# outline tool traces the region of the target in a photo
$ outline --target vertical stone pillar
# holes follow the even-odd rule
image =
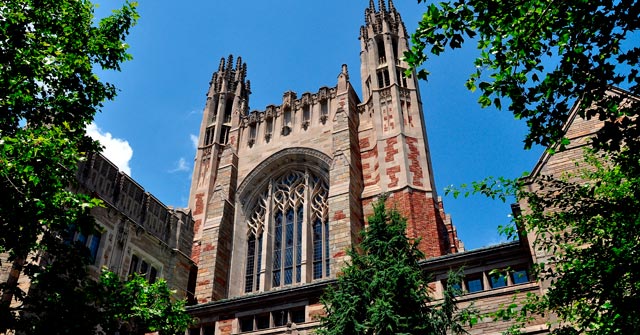
[[[215,184],[208,205],[205,219],[200,240],[200,250],[197,281],[195,294],[198,302],[203,302],[222,299],[227,297],[233,233],[233,227],[235,207],[234,201],[237,184],[237,172],[238,158],[231,146],[226,146],[221,156]]]
[[[338,105],[334,115],[332,136],[333,140],[333,151],[332,164],[330,168],[330,180],[328,204],[329,209],[331,273],[335,275],[347,260],[346,250],[357,242],[362,225],[362,205],[360,201],[362,190],[362,179],[360,163],[360,154],[358,136],[358,120],[357,105],[359,101],[348,80],[347,66],[343,64],[343,68],[338,78],[337,98]]]

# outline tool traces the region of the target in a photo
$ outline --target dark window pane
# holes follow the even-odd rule
[[[529,278],[528,273],[526,269],[521,269],[513,272],[512,273],[512,279],[514,284],[520,284],[529,282]]]
[[[299,308],[290,311],[290,316],[291,322],[298,324],[300,323],[304,323],[305,321],[305,312],[304,308]]]
[[[282,212],[277,212],[274,219],[275,223],[274,231],[273,264],[273,286],[275,287],[280,286],[281,257],[282,241]]]
[[[204,327],[203,328],[203,335],[214,335],[215,333],[215,327],[213,326],[206,326]]]
[[[505,278],[504,274],[494,274],[490,276],[490,282],[491,288],[498,288],[503,287],[507,285],[506,280],[506,276]]]
[[[471,293],[478,292],[483,290],[483,286],[482,279],[481,277],[477,277],[475,278],[470,278],[466,280],[467,288],[468,292]]]
[[[274,322],[274,327],[278,327],[283,326],[287,324],[287,311],[285,310],[280,310],[278,311],[274,311],[273,310],[272,315]]]
[[[139,260],[137,256],[136,255],[132,255],[131,263],[130,266],[129,275],[131,275],[136,272],[137,272],[138,268],[138,264]]]
[[[149,264],[143,260],[141,263],[140,267],[140,271],[139,272],[142,276],[146,277],[146,275],[148,271]]]
[[[79,232],[78,233],[76,237],[76,241],[80,244],[84,246],[86,246],[87,238],[83,233]]]
[[[97,233],[91,236],[91,240],[89,244],[90,257],[91,263],[95,263],[100,243],[101,237],[101,233]]]
[[[253,316],[246,316],[248,317],[243,317],[239,319],[240,329],[241,332],[245,332],[252,331],[254,330],[253,325]]]
[[[247,253],[246,267],[245,282],[245,292],[249,292],[253,291],[254,266],[255,254],[255,237],[253,234],[248,238],[247,245],[248,248]]]
[[[325,276],[328,276],[330,273],[330,266],[329,245],[329,222],[325,220],[324,227],[324,234],[325,254],[325,268],[326,266],[325,272]]]
[[[316,221],[313,226],[313,278],[317,279],[322,277],[322,225],[320,219],[316,219]]]
[[[285,273],[285,277],[284,284],[287,285],[291,284],[292,282],[292,268],[285,268],[284,273]]]
[[[157,276],[157,269],[155,267],[151,267],[150,272],[149,279],[149,283],[155,283]]]
[[[262,258],[262,235],[260,235],[258,239],[257,258],[257,265],[256,270],[257,268],[256,281],[256,290],[260,290],[260,273]]]
[[[448,285],[450,285],[454,292],[452,293],[456,296],[460,295],[462,292],[462,287],[460,282],[451,282],[451,283],[447,280],[443,280],[442,283],[444,289],[447,289]]]
[[[256,316],[256,328],[259,329],[265,329],[270,328],[270,321],[269,314],[262,314]]]

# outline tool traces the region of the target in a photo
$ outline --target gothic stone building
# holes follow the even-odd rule
[[[528,247],[517,242],[464,253],[453,226],[436,194],[421,100],[415,76],[407,78],[402,75],[407,67],[401,56],[409,48],[406,28],[392,1],[379,0],[377,7],[372,0],[365,12],[365,24],[360,29],[362,98],[355,92],[347,67],[343,65],[334,86],[324,87],[313,93],[285,92],[280,105],[270,105],[261,110],[249,110],[250,85],[242,58],[222,60],[211,80],[203,115],[192,181],[190,202],[194,223],[192,258],[198,267],[188,290],[194,293],[195,304],[188,309],[198,320],[198,325],[191,330],[191,334],[218,335],[245,333],[311,333],[323,311],[318,299],[324,288],[335,280],[346,260],[345,250],[356,243],[372,209],[371,203],[384,194],[388,206],[397,208],[407,219],[407,236],[421,239],[420,247],[427,257],[423,267],[435,274],[433,286],[436,297],[440,294],[449,268],[466,265],[464,288],[469,293],[461,303],[485,298],[485,308],[495,309],[500,302],[509,302],[515,293],[537,291],[539,286],[529,280],[528,271],[531,260]],[[484,333],[497,332],[506,326],[488,322],[473,330]],[[497,268],[512,268],[514,274],[495,279],[488,272]]]
[[[166,280],[169,287],[176,291],[176,297],[180,299],[187,297],[187,286],[191,268],[195,266],[190,257],[193,235],[193,222],[189,209],[174,209],[166,206],[102,155],[94,154],[79,166],[77,173],[78,182],[76,191],[87,193],[103,201],[104,206],[93,208],[91,212],[100,228],[100,233],[86,236],[78,232],[68,238],[81,242],[88,248],[93,263],[89,266],[90,275],[97,280],[103,267],[119,275],[121,279],[125,279],[134,272],[143,275],[152,283],[159,278]],[[0,284],[8,281],[10,277],[17,278],[19,288],[28,293],[32,285],[28,277],[20,273],[21,266],[7,261],[8,254],[0,254]],[[26,262],[41,261],[36,255],[30,255]],[[19,301],[13,300],[11,304],[20,305]]]

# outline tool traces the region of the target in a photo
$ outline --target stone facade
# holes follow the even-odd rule
[[[366,225],[366,217],[372,214],[372,202],[384,195],[388,206],[396,208],[408,219],[407,233],[410,237],[421,238],[420,248],[429,257],[445,257],[464,250],[435,190],[421,100],[415,76],[407,79],[402,75],[408,66],[400,58],[409,47],[406,29],[392,1],[379,1],[378,7],[372,1],[365,11],[365,24],[360,30],[362,99],[355,93],[347,66],[339,68],[336,85],[321,87],[315,92],[285,92],[280,105],[270,105],[261,110],[248,111],[251,90],[242,58],[223,58],[212,77],[204,110],[193,174],[189,206],[192,210],[195,228],[192,258],[198,265],[189,289],[194,291],[197,303],[188,309],[199,321],[192,334],[283,333],[309,334],[318,324],[317,316],[324,313],[319,298],[323,289],[335,281],[347,259],[346,250],[359,241],[360,232]]]
[[[175,209],[166,206],[151,194],[147,192],[129,176],[122,172],[112,163],[101,154],[94,154],[77,170],[80,190],[102,200],[105,206],[93,209],[92,213],[102,231],[101,236],[88,236],[88,245],[95,239],[95,262],[90,268],[96,278],[103,267],[118,274],[124,279],[132,272],[143,273],[148,279],[163,278],[176,293],[178,298],[185,298],[189,295],[186,290],[190,270],[196,265],[190,258],[193,235],[193,223],[189,209]]]
[[[177,292],[175,297],[179,299],[193,297],[192,293],[187,292],[189,276],[196,264],[190,259],[193,236],[193,222],[189,209],[175,209],[166,206],[103,156],[99,153],[88,157],[86,162],[80,165],[77,173],[78,187],[76,191],[86,193],[103,201],[104,207],[92,208],[92,213],[100,230],[100,234],[87,236],[77,233],[72,238],[76,241],[82,241],[89,249],[93,262],[89,267],[90,275],[97,280],[103,267],[117,274],[124,280],[133,272],[141,273],[151,282],[161,278],[167,281],[169,287]],[[20,271],[12,270],[13,263],[6,261],[7,254],[0,254],[0,282],[5,283],[10,275],[18,279],[19,288],[25,292],[29,291],[31,284],[28,277],[21,275]],[[27,262],[32,258],[28,257]]]
[[[336,86],[319,88],[315,93],[284,92],[281,105],[270,105],[261,110],[249,111],[250,83],[246,78],[246,64],[239,58],[222,59],[211,80],[204,111],[194,168],[190,200],[195,226],[192,258],[198,265],[197,279],[193,286],[198,304],[238,297],[334,278],[346,260],[346,250],[358,241],[360,232],[372,210],[371,202],[384,194],[389,205],[398,209],[408,220],[408,236],[423,239],[420,248],[430,258],[460,251],[461,245],[435,191],[420,95],[415,77],[407,78],[402,75],[408,66],[400,57],[409,49],[406,28],[392,2],[381,1],[378,9],[372,2],[365,12],[366,23],[360,30],[362,99],[354,91],[346,65],[339,71]],[[322,184],[326,191],[311,189],[314,183]]]

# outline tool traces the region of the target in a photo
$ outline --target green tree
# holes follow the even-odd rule
[[[452,330],[456,333],[463,332],[461,324],[464,316],[469,316],[469,310],[458,311],[455,305],[453,288],[446,291],[444,302],[439,305],[432,305],[429,297],[428,278],[420,268],[419,261],[425,257],[418,248],[418,241],[410,240],[406,235],[406,221],[397,210],[386,210],[383,198],[374,204],[374,214],[370,217],[367,229],[363,231],[361,244],[348,251],[351,260],[338,277],[336,285],[327,289],[322,299],[326,313],[317,332],[322,335],[343,334],[447,334],[447,330]]]
[[[618,150],[621,143],[637,151],[640,140],[638,109],[640,101],[621,102],[623,97],[606,94],[611,86],[624,86],[633,95],[640,96],[640,78],[638,68],[640,49],[638,41],[640,6],[637,1],[527,0],[514,2],[494,0],[457,0],[429,4],[416,32],[412,36],[413,47],[404,56],[411,66],[416,67],[424,63],[430,54],[439,55],[447,49],[460,48],[465,42],[476,43],[481,54],[475,59],[476,72],[471,74],[465,86],[472,91],[480,89],[479,103],[484,107],[494,105],[499,108],[506,104],[516,118],[525,120],[530,130],[525,140],[526,148],[536,143],[547,147],[556,143],[565,144],[563,127],[575,102],[579,103],[579,115],[585,118],[596,117],[607,122],[595,142],[595,146]],[[428,73],[425,69],[419,71],[418,77],[426,78]]]
[[[165,281],[161,279],[152,284],[148,283],[146,279],[136,274],[127,281],[121,281],[117,275],[111,272],[106,271],[101,275],[100,290],[95,296],[102,310],[105,320],[102,324],[103,330],[113,332],[117,331],[121,334],[142,334],[157,331],[163,335],[175,335],[184,334],[185,330],[192,324],[193,320],[185,311],[185,300],[172,300],[172,292]]]
[[[534,297],[520,309],[522,322],[533,314],[554,312],[560,316],[561,326],[556,333],[588,332],[598,334],[639,333],[637,292],[640,285],[636,256],[639,245],[637,203],[637,186],[640,179],[640,100],[633,97],[640,95],[639,57],[640,7],[636,1],[567,1],[533,0],[510,2],[491,0],[458,0],[429,4],[416,32],[412,35],[413,49],[404,56],[414,68],[425,62],[429,54],[438,55],[449,49],[459,48],[466,42],[476,43],[480,54],[475,60],[476,72],[471,74],[466,86],[470,91],[480,90],[479,104],[483,107],[494,105],[499,109],[505,104],[516,118],[525,120],[529,128],[525,141],[525,149],[536,143],[546,146],[551,153],[565,149],[568,142],[564,129],[574,105],[580,118],[604,120],[604,127],[591,142],[593,151],[587,154],[590,167],[578,177],[536,177],[534,191],[525,190],[523,181],[492,178],[472,184],[467,193],[479,193],[504,200],[512,196],[531,207],[517,221],[521,228],[536,235],[535,247],[550,254],[549,264],[540,264],[539,276],[551,285],[546,295],[540,298]],[[620,86],[628,91],[613,91],[611,86]],[[419,76],[427,79],[428,71],[420,70]],[[515,227],[506,227],[507,232],[515,233]]]
[[[0,249],[1,261],[12,265],[13,270],[0,285],[0,330],[13,329],[31,334],[92,333],[108,324],[115,314],[106,315],[105,311],[115,307],[116,299],[106,300],[104,295],[115,290],[110,281],[92,281],[87,272],[88,258],[81,247],[69,243],[65,236],[79,231],[87,236],[99,230],[89,211],[101,202],[84,195],[73,192],[78,164],[88,152],[100,149],[85,133],[85,128],[102,106],[103,101],[115,98],[116,90],[112,84],[100,81],[94,70],[119,70],[122,62],[130,59],[125,38],[137,20],[136,3],[128,1],[118,10],[97,22],[94,17],[94,4],[88,0],[7,0],[0,3]],[[145,290],[157,297],[151,300],[159,306],[136,304],[137,313],[172,313],[180,310],[181,303],[168,303],[167,287],[147,285]],[[141,318],[147,328],[169,330],[167,326],[151,320],[159,316]],[[28,277],[32,284],[30,292],[22,292],[17,285],[19,275]],[[128,295],[119,295],[121,300],[130,299]]]
[[[640,177],[614,164],[609,154],[596,155],[588,153],[585,161],[586,167],[578,173],[557,178],[548,176],[539,178],[535,181],[535,191],[519,190],[518,197],[526,201],[529,208],[520,219],[528,231],[536,232],[535,247],[550,255],[545,264],[538,264],[539,278],[550,282],[548,293],[543,297],[530,300],[525,309],[539,312],[552,311],[571,324],[559,328],[556,333],[633,334],[640,333],[640,260],[640,215],[637,210],[640,205]],[[615,155],[626,155],[626,151]]]

